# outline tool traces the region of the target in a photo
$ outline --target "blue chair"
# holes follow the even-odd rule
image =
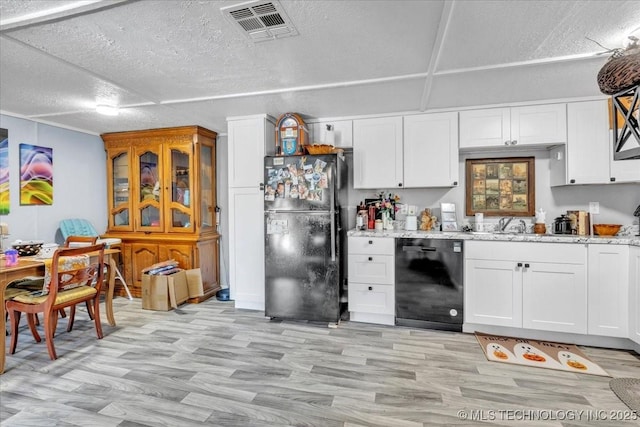
[[[60,231],[62,236],[66,241],[69,236],[79,236],[98,237],[97,244],[104,243],[106,248],[111,248],[120,247],[121,243],[121,239],[117,238],[101,238],[99,234],[89,220],[75,218],[62,220],[59,225]],[[132,300],[132,296],[126,283],[119,269],[116,266],[115,271],[116,278],[120,280],[125,289],[129,300]]]

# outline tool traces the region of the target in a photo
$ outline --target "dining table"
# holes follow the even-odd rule
[[[6,308],[4,302],[5,291],[8,285],[15,280],[27,277],[40,277],[44,276],[45,270],[45,264],[44,259],[37,256],[32,256],[18,257],[17,265],[7,266],[4,255],[0,255],[0,301],[2,301],[0,313],[0,330],[6,331]],[[107,287],[107,292],[105,298],[105,310],[108,322],[112,326],[116,325],[113,313],[113,296],[114,292],[116,264],[113,255],[121,253],[119,249],[113,249],[109,248],[104,250],[104,260],[107,271],[106,277]],[[6,338],[0,339],[0,374],[4,373],[6,358]],[[89,254],[92,258],[98,256],[100,252],[96,251]]]

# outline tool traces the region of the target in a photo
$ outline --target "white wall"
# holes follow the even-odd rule
[[[101,138],[97,136],[43,124],[6,115],[0,115],[0,128],[8,129],[9,143],[10,201],[10,214],[0,216],[0,222],[8,223],[10,235],[4,242],[8,244],[15,240],[40,240],[63,243],[58,231],[59,222],[63,219],[72,218],[83,218],[89,220],[100,233],[106,230],[107,222],[106,156]],[[20,206],[19,144],[23,143],[53,148],[53,205]]]
[[[500,152],[463,153],[460,157],[460,186],[453,188],[419,189],[383,189],[387,192],[400,195],[402,203],[415,204],[420,211],[425,208],[438,209],[441,202],[456,203],[459,225],[473,222],[473,217],[465,217],[465,160],[469,158],[518,157],[535,156],[536,209],[541,208],[547,212],[546,223],[552,223],[554,218],[570,210],[588,210],[590,202],[600,202],[600,215],[595,217],[595,223],[612,223],[638,226],[638,219],[633,217],[633,212],[640,203],[640,184],[636,183],[555,187],[550,188],[549,161],[549,151],[544,149],[528,151],[519,151],[511,153]],[[351,218],[349,228],[355,227],[355,208],[363,199],[375,197],[379,192],[375,190],[351,190],[349,197]],[[485,222],[497,222],[497,218],[485,216]],[[532,222],[534,218],[524,218],[528,222]]]

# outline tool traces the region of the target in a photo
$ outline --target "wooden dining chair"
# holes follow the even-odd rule
[[[98,236],[74,235],[70,235],[66,237],[63,247],[67,248],[88,246],[97,244]],[[90,319],[94,320],[90,302],[87,300],[86,305],[87,309]],[[73,327],[73,323],[71,318],[69,318],[69,322],[68,324],[67,331],[70,332]],[[63,309],[61,312],[61,317],[65,317],[65,312]]]
[[[89,236],[71,235],[66,238],[64,244],[65,248],[75,247],[88,246],[97,244],[98,236]]]
[[[35,327],[35,315],[43,312],[45,337],[49,355],[52,360],[58,359],[54,346],[53,340],[59,310],[70,307],[69,331],[74,321],[76,305],[87,301],[91,302],[94,315],[93,319],[98,339],[103,337],[99,313],[100,292],[104,277],[104,244],[99,244],[78,248],[63,248],[56,251],[51,262],[50,274],[45,280],[45,285],[40,293],[16,296],[11,300],[7,301],[6,306],[11,324],[11,333],[10,354],[14,354],[17,345],[19,324],[22,312],[27,315],[28,325],[37,343],[42,341]],[[95,251],[97,261],[92,263],[90,254]]]

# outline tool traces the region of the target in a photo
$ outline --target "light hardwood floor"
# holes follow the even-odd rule
[[[184,305],[176,312],[143,311],[139,300],[115,299],[116,328],[103,323],[105,338],[98,341],[84,311],[79,308],[73,333],[65,333],[66,320],[61,318],[55,342],[59,360],[49,361],[45,343],[36,344],[25,326],[21,330],[16,354],[7,356],[7,370],[0,378],[0,418],[2,426],[343,426],[446,426],[450,425],[561,426],[608,426],[639,425],[640,421],[586,421],[598,415],[611,418],[610,411],[629,412],[608,387],[609,378],[497,363],[487,361],[474,335],[346,322],[333,329],[324,324],[269,320],[261,312],[235,309],[232,302],[209,301],[195,305]],[[585,353],[614,377],[640,377],[640,357],[632,352],[581,347]],[[474,411],[475,420],[464,419],[459,413],[464,410],[469,418]],[[534,416],[565,419],[533,420]]]

